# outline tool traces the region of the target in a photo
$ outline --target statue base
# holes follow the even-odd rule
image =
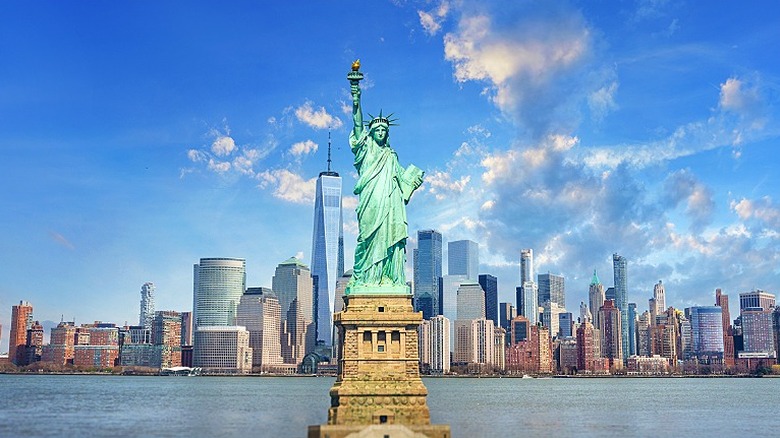
[[[422,313],[413,311],[411,295],[386,294],[356,294],[354,290],[345,297],[345,310],[334,315],[334,322],[339,338],[339,349],[338,378],[330,391],[331,406],[328,412],[328,425],[310,426],[309,437],[345,437],[352,433],[361,432],[369,425],[403,425],[413,432],[429,437],[446,438],[450,436],[449,425],[431,425],[429,411],[426,400],[427,391],[419,375],[418,328],[422,320]]]

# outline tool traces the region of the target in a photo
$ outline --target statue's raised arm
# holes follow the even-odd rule
[[[359,138],[363,130],[363,119],[361,103],[361,90],[358,82],[364,77],[359,71],[361,61],[357,60],[352,64],[352,70],[348,76],[350,81],[351,86],[350,88],[353,104],[352,112],[353,116],[353,131],[355,139]]]

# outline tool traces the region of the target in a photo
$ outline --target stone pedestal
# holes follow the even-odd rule
[[[334,324],[337,328],[340,344],[338,378],[330,391],[331,405],[328,414],[328,425],[310,426],[309,437],[344,437],[360,431],[369,425],[402,425],[414,432],[429,437],[449,438],[449,425],[431,425],[429,411],[426,400],[427,391],[419,375],[418,340],[418,327],[422,319],[421,312],[414,312],[411,302],[411,295],[360,294],[345,296],[345,310],[334,315]]]

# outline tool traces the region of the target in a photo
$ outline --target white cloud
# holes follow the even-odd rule
[[[342,121],[338,118],[328,113],[324,107],[314,108],[312,101],[306,101],[303,105],[295,109],[295,114],[298,120],[315,129],[324,129],[328,128],[337,129],[342,126]]]
[[[226,172],[231,169],[231,163],[224,161],[218,161],[212,158],[208,160],[208,164],[207,165],[208,169],[221,174]]]
[[[463,176],[455,181],[449,173],[437,170],[426,176],[424,181],[428,187],[428,192],[434,195],[440,201],[449,195],[462,193],[468,184],[471,178],[468,174]]]
[[[614,99],[615,94],[618,88],[618,82],[612,82],[611,84],[604,86],[593,92],[588,97],[588,104],[592,115],[595,120],[601,120],[611,111],[618,109]]]
[[[190,149],[187,153],[188,158],[193,162],[203,162],[208,160],[208,159],[207,155],[200,151],[195,149]]]
[[[313,204],[316,182],[315,178],[304,180],[301,176],[286,169],[276,169],[265,171],[257,174],[257,178],[260,182],[259,187],[263,189],[271,188],[274,197],[290,202],[300,204]]]
[[[444,37],[444,58],[453,64],[455,78],[458,82],[475,81],[487,81],[492,102],[505,113],[512,115],[531,129],[542,132],[547,131],[547,125],[552,123],[556,112],[567,106],[571,99],[576,99],[586,80],[555,80],[564,77],[578,78],[592,50],[592,36],[579,12],[555,5],[531,10],[520,5],[503,5],[492,15],[487,11],[465,13],[461,16],[457,31],[448,33]],[[502,18],[494,21],[493,15]]]
[[[357,208],[358,202],[358,198],[355,196],[344,195],[343,197],[342,195],[342,209],[345,210],[354,210]]]
[[[722,109],[739,113],[753,113],[761,106],[761,100],[758,87],[749,87],[741,80],[737,78],[728,78],[726,82],[721,84],[719,105]]]
[[[420,23],[427,34],[432,36],[438,33],[441,29],[441,23],[446,17],[449,11],[449,3],[443,0],[437,8],[429,12],[418,10],[418,14]]]
[[[743,220],[756,219],[762,222],[767,226],[775,229],[780,228],[780,209],[774,205],[770,197],[766,196],[757,200],[751,200],[743,198],[738,202],[732,201],[730,205],[731,209]]]
[[[75,246],[66,238],[61,234],[57,232],[53,231],[49,232],[51,238],[58,244],[70,250],[75,250]]]
[[[289,151],[293,156],[298,157],[312,153],[318,151],[318,144],[310,140],[305,140],[305,141],[294,143],[291,147]]]
[[[226,156],[232,154],[236,149],[236,145],[234,139],[231,137],[226,135],[224,136],[220,136],[213,142],[211,146],[211,150],[215,155],[220,156]]]

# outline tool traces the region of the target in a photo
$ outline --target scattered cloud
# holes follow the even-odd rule
[[[236,145],[234,139],[229,136],[226,135],[217,137],[211,145],[211,150],[215,155],[220,156],[226,156],[232,154],[236,149]]]
[[[267,170],[257,174],[256,178],[260,181],[259,187],[263,189],[271,189],[274,197],[290,202],[300,204],[313,204],[316,182],[316,178],[306,180],[299,175],[286,169],[275,169],[273,170]]]
[[[471,178],[469,175],[465,175],[458,179],[453,179],[449,173],[437,170],[426,176],[424,182],[428,189],[428,192],[434,195],[437,200],[443,200],[449,195],[456,195],[462,193],[467,186]]]
[[[337,129],[341,127],[343,123],[339,118],[328,113],[324,107],[314,108],[314,104],[310,101],[306,101],[303,105],[295,109],[294,114],[299,121],[315,129],[326,129],[328,128]]]
[[[592,116],[595,120],[600,121],[610,112],[618,108],[614,98],[618,88],[618,82],[612,82],[591,93],[588,97],[588,104]]]
[[[52,240],[58,244],[70,250],[76,250],[75,246],[66,238],[60,233],[54,231],[50,231],[49,234]]]
[[[305,140],[305,141],[294,143],[289,150],[290,154],[296,157],[301,157],[301,156],[316,152],[318,149],[318,144],[310,140]]]
[[[442,1],[435,9],[428,11],[418,10],[417,12],[419,17],[420,23],[427,34],[432,36],[437,34],[441,29],[441,23],[446,17],[449,11],[449,3],[446,1]]]
[[[456,31],[444,35],[444,58],[453,64],[455,79],[459,82],[475,81],[488,83],[488,95],[499,109],[537,135],[558,131],[569,131],[577,123],[576,106],[578,101],[604,85],[587,76],[585,68],[591,60],[594,47],[593,33],[578,10],[559,3],[546,3],[544,7],[532,7],[526,4],[502,2],[493,9],[472,5],[461,13]]]

